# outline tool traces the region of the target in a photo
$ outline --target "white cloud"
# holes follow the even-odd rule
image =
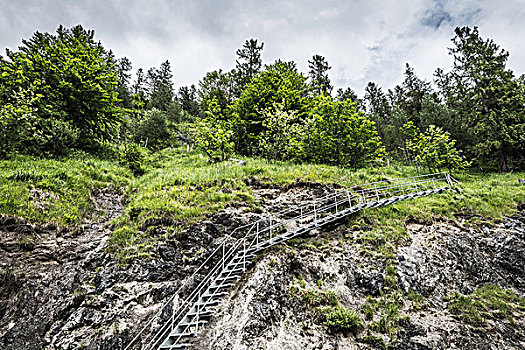
[[[85,27],[94,29],[97,37],[118,56],[128,56],[132,61],[135,68],[157,66],[166,59],[171,60],[176,86],[195,84],[208,71],[216,69],[231,69],[235,63],[235,52],[248,38],[257,38],[265,43],[263,58],[267,64],[278,58],[296,61],[303,72],[308,71],[308,61],[315,53],[324,55],[332,67],[330,75],[336,88],[349,86],[362,95],[367,81],[374,81],[387,89],[401,82],[405,64],[409,62],[420,76],[430,81],[436,67],[448,68],[452,63],[447,51],[455,26],[478,25],[482,36],[492,38],[511,53],[508,66],[518,75],[525,71],[525,51],[520,34],[525,32],[525,7],[522,0],[462,0],[375,0],[293,1],[289,0],[275,1],[180,1],[159,0],[149,1],[93,0],[89,2],[38,0],[0,0],[0,47],[16,48],[23,38],[29,38],[34,31],[54,31],[59,24],[70,26],[80,23]]]

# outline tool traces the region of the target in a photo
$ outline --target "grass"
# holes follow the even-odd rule
[[[129,183],[132,174],[125,168],[120,166],[115,162],[98,159],[94,157],[78,153],[75,157],[60,159],[44,159],[20,156],[7,160],[0,160],[0,214],[22,217],[32,223],[42,224],[47,223],[55,223],[60,226],[66,226],[78,224],[92,212],[93,204],[91,197],[93,190],[110,186],[117,191],[125,188]]]
[[[24,217],[34,223],[56,222],[60,225],[78,225],[92,210],[91,195],[94,189],[110,186],[116,189],[126,189],[128,205],[124,214],[114,222],[115,228],[111,241],[114,250],[129,258],[147,255],[148,249],[158,240],[180,232],[188,225],[202,220],[205,216],[236,203],[257,207],[252,190],[245,180],[252,177],[261,182],[277,184],[288,184],[297,181],[308,181],[347,186],[363,183],[417,175],[416,169],[397,164],[387,167],[352,170],[333,166],[284,162],[268,162],[262,159],[246,158],[247,166],[239,166],[230,162],[211,164],[197,153],[187,153],[182,149],[167,149],[147,155],[142,165],[146,175],[134,177],[128,168],[112,161],[102,160],[82,154],[59,160],[22,157],[0,161],[0,213]],[[473,223],[480,221],[494,222],[515,211],[517,203],[525,201],[525,187],[517,182],[519,178],[525,177],[524,173],[505,174],[463,173],[453,174],[462,184],[461,191],[445,193],[416,200],[401,202],[395,205],[361,212],[354,216],[354,225],[371,226],[370,230],[364,232],[360,240],[365,254],[378,254],[387,258],[392,257],[396,247],[406,241],[406,221],[412,218],[428,221],[444,218],[454,219],[456,214],[463,214]],[[158,236],[157,226],[163,226],[168,235]]]
[[[513,322],[513,317],[517,314],[524,315],[525,305],[525,298],[520,298],[512,291],[493,284],[488,284],[478,288],[469,295],[463,295],[457,292],[453,293],[447,298],[449,311],[457,317],[475,326],[484,326],[487,319],[503,318]]]
[[[329,305],[334,307],[338,305],[338,300],[335,292],[328,290],[321,290],[319,291],[311,289],[300,288],[295,286],[290,286],[290,295],[294,298],[296,298],[306,304],[312,306],[318,306]]]
[[[334,331],[350,331],[355,332],[363,328],[364,328],[364,324],[357,313],[350,309],[336,306],[327,310],[326,315],[326,320],[324,324]]]

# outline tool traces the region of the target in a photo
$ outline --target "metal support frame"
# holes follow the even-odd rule
[[[161,309],[139,333],[125,349],[129,349],[140,339],[143,350],[162,349],[170,349],[192,335],[198,333],[203,316],[211,313],[209,305],[216,304],[228,282],[237,280],[242,272],[248,267],[256,253],[274,245],[295,237],[315,228],[349,215],[363,209],[383,206],[402,200],[426,196],[453,187],[453,181],[458,182],[447,173],[437,173],[402,179],[395,179],[356,186],[352,194],[349,189],[333,192],[324,197],[314,198],[311,204],[298,206],[279,212],[238,228],[225,237],[215,250],[211,251],[205,261],[195,272],[174,294]],[[172,313],[168,320],[154,333],[148,334],[146,330],[153,326],[153,320],[159,320],[163,309],[172,302]],[[201,278],[197,286],[179,302],[175,302],[182,290],[197,278]],[[191,332],[194,324],[195,332]],[[313,221],[306,220],[311,217]],[[235,240],[239,236],[243,237]]]

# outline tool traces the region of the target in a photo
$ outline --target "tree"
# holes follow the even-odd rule
[[[174,95],[171,69],[170,62],[167,60],[160,65],[159,69],[151,68],[147,71],[146,83],[148,87],[149,99],[149,107],[165,111],[168,109]]]
[[[210,162],[220,162],[226,160],[233,151],[234,147],[233,137],[233,133],[230,121],[220,115],[221,109],[217,101],[212,99],[207,107],[203,118],[196,123],[195,138],[196,145],[204,151],[208,156]]]
[[[134,129],[133,136],[133,141],[137,143],[143,142],[148,147],[152,149],[159,149],[168,145],[170,136],[165,112],[153,109],[145,112],[142,119]]]
[[[244,44],[242,48],[236,51],[238,58],[236,61],[236,69],[232,72],[235,77],[236,84],[233,93],[235,97],[239,97],[244,89],[260,71],[262,64],[261,53],[265,43],[258,44],[258,39],[248,39]]]
[[[402,117],[399,111],[394,111],[390,104],[386,94],[385,94],[380,86],[373,82],[369,82],[365,89],[366,112],[375,123],[376,127],[385,147],[391,152],[396,152],[398,148],[399,144],[396,140],[397,138],[396,134],[397,130],[400,125],[396,128],[392,129],[393,122],[394,119],[396,121]],[[392,116],[394,117],[392,121]]]
[[[201,102],[201,108],[205,108],[213,99],[217,102],[221,110],[222,115],[226,108],[233,100],[233,94],[230,77],[228,73],[223,73],[221,69],[217,71],[208,72],[199,83],[198,96]]]
[[[305,134],[307,138],[305,148],[305,152],[309,160],[320,163],[332,164],[356,168],[370,162],[378,160],[384,152],[373,121],[356,109],[356,103],[349,101],[333,101],[329,96],[318,96],[312,104],[312,118]]]
[[[263,110],[273,111],[278,103],[284,111],[297,111],[297,118],[301,119],[307,115],[308,103],[307,96],[308,88],[305,82],[306,78],[298,72],[295,62],[284,62],[279,60],[274,63],[266,66],[265,70],[255,77],[233,104],[231,108],[231,117],[234,122],[236,145],[236,150],[241,154],[251,155],[260,153],[257,148],[260,136],[265,130],[263,123],[264,117]]]
[[[453,70],[447,78],[441,80],[446,86],[448,102],[462,117],[473,136],[470,148],[471,153],[478,156],[478,161],[496,161],[500,171],[509,171],[509,157],[525,153],[525,147],[523,143],[523,132],[525,128],[524,97],[518,81],[514,76],[513,72],[506,68],[506,62],[509,54],[498,46],[492,39],[482,39],[477,28],[459,27],[455,29],[455,36],[452,40],[454,46],[448,50],[454,58]]]
[[[131,75],[130,72],[132,68],[132,63],[126,56],[116,61],[116,65],[118,82],[117,88],[119,103],[121,107],[128,108],[132,108],[132,95],[130,87],[129,87]]]
[[[261,136],[259,147],[262,154],[268,159],[281,161],[286,160],[301,161],[305,160],[303,152],[305,124],[298,122],[297,111],[282,111],[282,105],[278,104],[273,108],[264,110],[263,124],[265,131]]]
[[[416,162],[427,167],[430,172],[435,171],[440,171],[445,167],[451,170],[468,166],[468,163],[455,146],[456,141],[450,138],[450,133],[444,131],[440,128],[431,124],[426,131],[418,134],[412,123],[411,125],[404,125],[405,133],[408,131],[413,135],[407,139],[407,147],[415,156]]]
[[[199,103],[197,97],[197,90],[194,84],[189,87],[185,85],[179,89],[178,99],[181,106],[184,112],[189,114],[194,121],[199,115],[200,111]]]
[[[359,102],[358,96],[357,95],[354,90],[349,87],[348,87],[344,90],[341,88],[338,89],[336,93],[336,97],[338,101],[344,101]]]
[[[405,78],[402,84],[402,86],[397,89],[397,101],[395,101],[405,113],[409,120],[413,121],[416,125],[420,125],[419,114],[422,109],[423,100],[426,96],[430,96],[433,92],[430,83],[420,79],[415,73],[414,69],[406,62]]]
[[[78,136],[78,143],[82,146],[88,146],[99,141],[109,139],[115,134],[120,121],[120,115],[117,107],[118,97],[117,89],[118,79],[113,59],[100,43],[94,40],[94,31],[85,29],[79,25],[68,29],[60,25],[55,34],[37,32],[28,40],[23,40],[18,52],[7,50],[7,59],[0,60],[0,91],[0,101],[3,105],[16,104],[17,92],[32,93],[37,97],[33,110],[34,115],[42,120],[49,121],[48,125],[68,125],[68,129],[73,128]]]
[[[326,60],[323,56],[317,55],[313,55],[312,61],[308,60],[310,71],[309,70],[310,85],[315,95],[319,95],[323,94],[330,95],[333,88],[331,84],[327,73],[331,68]]]

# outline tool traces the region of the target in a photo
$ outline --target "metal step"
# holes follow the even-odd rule
[[[200,321],[186,322],[181,323],[177,326],[182,327],[187,327],[198,326],[203,325],[208,323],[208,321],[204,320],[198,320]]]
[[[190,343],[181,343],[183,344],[166,345],[162,345],[157,349],[162,350],[185,350],[193,344]]]
[[[335,222],[361,210],[377,208],[396,203],[400,201],[423,197],[449,189],[449,187],[436,187],[436,183],[446,181],[451,187],[452,181],[449,175],[441,178],[435,173],[435,177],[423,176],[394,181],[385,181],[373,184],[360,192],[347,190],[344,200],[338,199],[337,193],[315,201],[314,213],[309,213],[312,209],[311,204],[303,208],[310,214],[293,216],[286,212],[274,221],[270,231],[265,223],[259,237],[259,221],[253,224],[245,237],[237,241],[230,250],[225,261],[215,261],[215,266],[210,268],[213,272],[204,278],[195,290],[204,291],[201,295],[193,294],[192,301],[184,304],[186,309],[182,309],[171,326],[173,330],[158,349],[168,350],[192,348],[189,339],[195,336],[200,327],[208,323],[205,319],[212,317],[217,311],[218,306],[251,264],[259,252],[330,223]],[[167,336],[164,329],[158,338]],[[223,244],[222,252],[224,260],[225,249]]]

